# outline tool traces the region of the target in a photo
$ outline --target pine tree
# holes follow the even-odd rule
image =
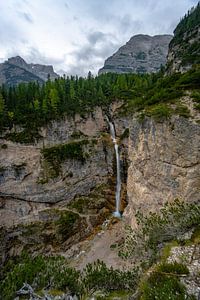
[[[1,117],[4,113],[5,107],[5,101],[1,93],[0,94],[0,115]]]

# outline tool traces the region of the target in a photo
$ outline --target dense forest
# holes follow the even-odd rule
[[[182,39],[185,32],[189,32],[198,26],[199,26],[200,22],[200,1],[194,9],[194,7],[189,10],[187,14],[183,17],[177,26],[174,31],[175,38],[172,40],[177,43],[178,43],[183,40]]]
[[[155,74],[145,74],[141,75],[133,74],[114,74],[109,73],[94,77],[89,73],[87,78],[75,77],[60,78],[53,81],[49,80],[42,85],[35,82],[9,87],[4,85],[0,87],[0,128],[2,133],[7,128],[11,129],[14,125],[19,125],[23,128],[22,132],[14,135],[16,141],[24,140],[24,142],[33,142],[39,138],[39,128],[54,119],[59,119],[67,115],[73,117],[77,112],[83,116],[87,113],[93,111],[94,106],[108,107],[111,102],[120,99],[124,100],[124,113],[131,113],[159,103],[166,103],[178,98],[183,95],[185,89],[195,88],[199,88],[200,68],[197,66],[185,74],[176,74],[169,76],[164,76],[163,72]],[[5,137],[13,141],[13,133]]]
[[[171,41],[169,45],[169,49],[175,49],[174,56],[180,61],[182,66],[185,66],[193,64],[199,64],[200,62],[200,44],[199,35],[198,30],[199,32],[200,18],[200,1],[195,8],[194,6],[191,10],[188,11],[188,12],[182,19],[175,29],[174,32],[174,37]],[[168,67],[170,67],[170,62],[168,62]]]

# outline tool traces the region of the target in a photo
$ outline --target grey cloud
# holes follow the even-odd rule
[[[33,23],[33,19],[31,15],[25,12],[19,14],[24,18],[25,22],[26,21],[29,23]]]
[[[87,38],[88,38],[89,43],[93,45],[94,45],[100,40],[104,40],[106,39],[106,35],[103,33],[99,31],[95,31],[97,32],[90,33]]]
[[[72,74],[74,75],[78,74],[87,75],[89,70],[97,74],[98,69],[103,66],[104,60],[119,48],[119,43],[117,39],[111,34],[106,34],[100,31],[96,31],[87,35],[87,42],[85,45],[79,46],[77,50],[72,53],[71,54],[76,62],[68,68],[68,74]]]
[[[78,59],[76,60],[89,61],[87,60],[92,58],[91,57],[101,58],[105,58],[106,55],[111,54],[109,53],[118,46],[120,45],[113,35],[109,34],[106,34],[102,32],[92,32],[94,33],[90,33],[87,37],[88,42],[72,54]]]
[[[137,19],[133,19],[129,14],[127,14],[120,18],[119,16],[118,26],[120,34],[127,34],[127,33],[132,36],[132,35],[140,32],[143,26],[143,22],[142,21]]]
[[[28,53],[24,58],[28,60],[28,62],[43,64],[52,65],[57,65],[64,64],[65,58],[65,56],[59,57],[51,57],[47,56],[39,51],[39,50],[34,47],[31,47],[28,49]]]
[[[65,8],[69,9],[69,6],[67,2],[64,3]]]
[[[83,62],[77,62],[77,64],[73,65],[69,67],[68,67],[66,71],[62,71],[62,74],[71,75],[87,76],[88,72],[91,71],[95,76],[96,72],[96,68],[100,69],[99,68],[103,65],[101,63],[97,62],[96,61],[94,66],[94,61],[92,59],[89,63]]]

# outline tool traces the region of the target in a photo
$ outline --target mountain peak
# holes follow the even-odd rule
[[[23,58],[18,55],[16,56],[10,58],[9,57],[7,61],[12,64],[20,64],[18,63],[24,64],[25,63],[26,64],[25,60]]]
[[[49,75],[51,80],[53,80],[59,77],[59,75],[54,72],[53,66],[49,65],[33,64],[29,64],[20,56],[18,55],[7,59],[4,63],[0,64],[0,81],[1,85],[3,83],[11,85],[21,83],[19,82],[24,82],[37,81],[41,83],[47,80]]]
[[[171,41],[172,37],[171,35],[159,35],[151,36],[143,34],[139,34],[130,38],[130,40],[126,44],[119,48],[117,52],[107,59],[104,64],[104,67],[99,70],[99,74],[104,73],[112,72],[117,73],[153,73],[159,70],[161,65],[165,65],[168,49],[169,42]]]

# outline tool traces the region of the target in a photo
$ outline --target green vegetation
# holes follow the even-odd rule
[[[130,257],[135,256],[138,252],[141,255],[147,256],[150,265],[155,261],[159,253],[159,245],[169,241],[175,240],[179,236],[183,234],[192,228],[197,227],[200,222],[200,204],[185,203],[177,199],[174,202],[170,203],[167,202],[163,208],[157,213],[150,212],[149,215],[145,216],[140,212],[138,211],[136,215],[138,225],[138,229],[135,233],[129,226],[127,229],[127,235],[123,248],[120,252],[120,255],[124,257]]]
[[[178,100],[185,94],[185,90],[189,90],[198,89],[199,83],[200,74],[200,70],[198,66],[192,69],[186,73],[182,74],[178,73],[168,76],[163,77],[162,75],[152,75],[151,80],[151,84],[144,80],[141,86],[137,85],[128,99],[124,103],[121,114],[128,114],[136,112],[140,112],[140,119],[142,120],[141,116],[153,116],[157,121],[170,117],[172,113],[179,114],[185,117],[189,116],[187,109],[182,107],[180,109],[180,104]],[[174,109],[169,106],[173,103]]]
[[[193,99],[195,103],[194,107],[198,110],[200,111],[200,90],[196,90],[192,92],[191,96]]]
[[[124,139],[129,137],[129,128],[126,128],[122,134],[121,133],[120,140],[122,141]]]
[[[20,143],[28,144],[32,144],[38,141],[41,137],[37,129],[34,130],[33,128],[31,129],[30,129],[27,128],[20,132],[15,132],[9,133],[5,135],[5,139],[10,140],[13,142]]]
[[[98,213],[98,211],[107,206],[106,193],[108,186],[104,184],[98,186],[92,191],[91,191],[89,195],[85,196],[74,197],[76,198],[74,200],[69,203],[67,207],[75,210],[79,213],[86,213],[84,214],[91,213]]]
[[[1,149],[7,149],[8,148],[7,144],[2,144],[1,147]]]
[[[140,295],[139,300],[153,300],[158,299],[167,300],[171,299],[176,300],[185,300],[183,299],[191,300],[196,298],[187,294],[186,289],[182,283],[181,285],[179,278],[181,275],[185,275],[189,273],[189,271],[187,267],[181,264],[176,263],[170,264],[165,263],[157,266],[152,272],[149,277],[142,282],[140,286]]]
[[[137,270],[130,271],[126,271],[126,272],[114,269],[112,267],[109,269],[104,262],[103,262],[98,261],[93,264],[88,264],[85,269],[84,272],[83,282],[85,286],[86,286],[88,290],[101,290],[105,291],[124,290],[132,290],[136,287],[137,279]]]
[[[198,66],[184,74],[174,74],[170,76],[164,76],[162,71],[156,74],[117,74],[113,73],[103,74],[95,78],[89,73],[88,78],[76,77],[71,77],[56,79],[54,82],[48,81],[41,86],[34,82],[26,84],[20,84],[14,87],[0,86],[0,131],[2,132],[6,129],[13,129],[17,124],[22,128],[21,132],[13,131],[4,137],[15,142],[26,143],[32,143],[36,142],[41,138],[40,133],[40,127],[45,125],[52,120],[64,118],[67,115],[73,117],[77,112],[83,117],[88,113],[93,111],[95,106],[100,106],[106,109],[115,100],[124,100],[123,113],[128,114],[146,109],[149,115],[151,106],[162,105],[156,110],[161,110],[166,115],[166,105],[173,103],[183,95],[186,90],[194,89],[199,87],[200,70]],[[74,132],[71,138],[82,138],[81,132]]]
[[[51,257],[37,256],[33,258],[25,253],[22,256],[15,259],[9,261],[3,269],[1,273],[0,290],[0,294],[4,300],[11,300],[15,297],[15,292],[21,288],[24,282],[29,283],[34,289],[39,290],[49,285],[49,280],[51,280],[51,288],[60,289],[58,290],[67,291],[68,289],[72,292],[79,294],[81,289],[80,280],[80,273],[77,271],[68,267],[64,258],[62,257]]]
[[[87,136],[85,134],[80,131],[76,131],[71,134],[71,138],[76,139],[84,138]]]
[[[80,141],[76,141],[65,144],[63,144],[56,146],[42,149],[41,152],[46,163],[46,167],[48,171],[47,177],[53,178],[58,177],[61,171],[61,163],[67,160],[68,159],[74,159],[79,161],[84,164],[86,158],[88,157],[88,153],[84,150],[84,146],[88,145],[90,141],[86,140],[82,140]]]
[[[156,269],[158,273],[161,272],[159,273],[163,273],[180,274],[185,274],[185,275],[189,274],[189,270],[188,270],[187,266],[184,265],[176,262],[172,263],[163,263],[159,265],[158,266]]]
[[[157,104],[150,107],[151,108],[146,109],[146,114],[147,116],[151,116],[153,118],[157,121],[164,121],[162,120],[167,119],[171,116],[172,112],[172,109],[166,104],[164,104],[160,103],[162,104]]]
[[[174,241],[171,241],[165,244],[165,245],[162,250],[161,255],[161,261],[165,262],[169,256],[172,248],[178,246],[179,244],[176,240],[172,240]]]
[[[78,226],[80,223],[80,219],[79,215],[70,211],[63,211],[60,218],[59,219],[56,223],[58,226],[58,232],[62,237],[63,240],[65,240],[77,232],[77,230],[79,230]]]
[[[88,264],[82,272],[76,270],[68,267],[66,260],[62,257],[53,257],[37,256],[33,258],[25,253],[21,256],[8,261],[7,263],[1,271],[0,284],[0,293],[4,300],[11,300],[15,297],[15,292],[21,288],[24,282],[28,283],[33,287],[36,292],[40,291],[51,283],[51,290],[58,295],[62,292],[69,292],[74,293],[78,296],[89,295],[97,290],[101,290],[106,293],[114,291],[119,291],[119,294],[123,289],[123,293],[135,290],[137,282],[137,270],[129,271],[126,272],[109,268],[102,262],[98,261],[93,264]]]
[[[177,102],[177,105],[175,109],[175,113],[180,116],[187,118],[191,117],[190,116],[190,112],[187,106],[186,106],[182,104],[178,104]]]
[[[198,34],[200,15],[200,3],[198,3],[196,7],[191,9],[183,18],[179,23],[174,31],[174,37],[170,43],[169,48],[173,49],[174,48],[176,47],[176,51],[175,56],[181,60],[182,67],[183,66],[187,66],[188,64],[192,65],[200,63],[200,48]],[[169,67],[170,69],[170,64],[168,64],[167,68]]]
[[[177,26],[174,31],[174,35],[173,42],[175,44],[179,43],[183,41],[184,33],[187,32],[189,33],[197,27],[199,26],[200,14],[200,3],[198,3],[196,7],[191,8],[188,12],[182,19]],[[198,49],[199,51],[199,48]]]

